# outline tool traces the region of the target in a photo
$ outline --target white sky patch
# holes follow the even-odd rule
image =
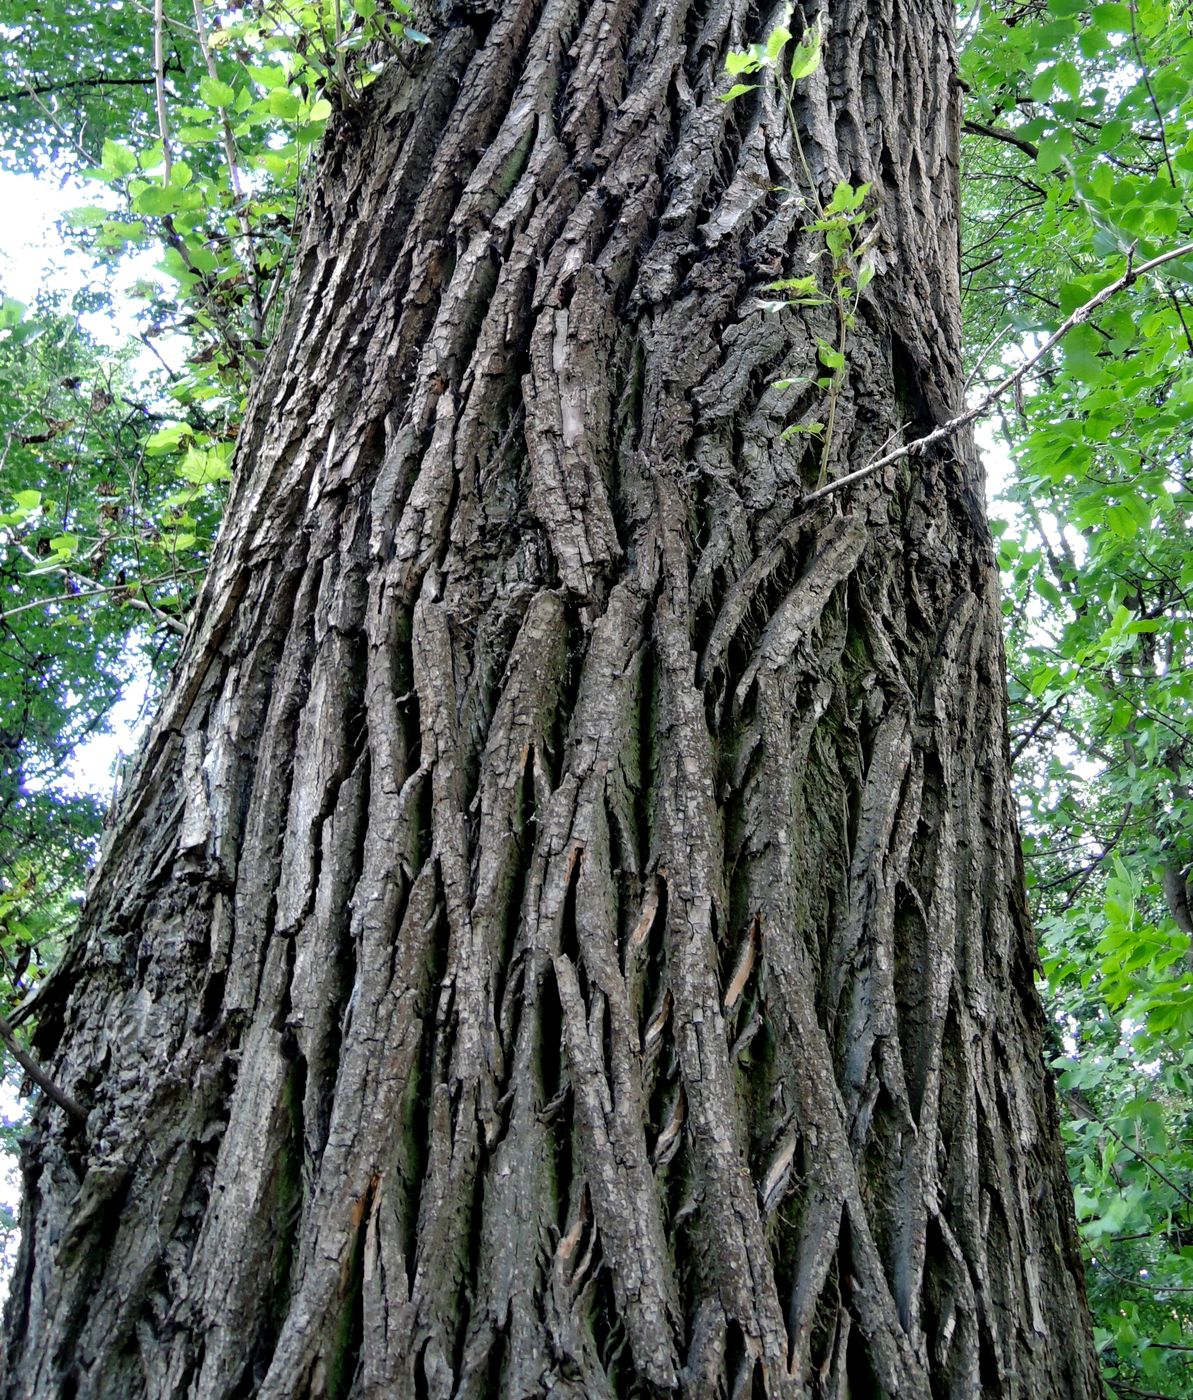
[[[152,713],[153,697],[150,692],[148,671],[143,656],[131,650],[124,655],[132,676],[108,716],[109,732],[92,736],[76,748],[57,787],[70,794],[92,794],[102,799],[111,796],[120,778],[123,764],[136,747]]]
[[[156,267],[161,251],[151,248],[123,255],[109,266],[98,264],[85,250],[63,235],[58,223],[73,209],[87,205],[109,207],[112,192],[97,182],[86,184],[0,169],[0,208],[9,211],[7,219],[0,220],[0,286],[6,294],[30,306],[41,291],[61,292],[68,298],[87,287],[106,284],[113,297],[110,310],[81,314],[79,324],[97,342],[112,349],[122,348],[139,335],[133,287],[140,281],[166,285],[167,278]],[[153,343],[165,362],[176,368],[184,358],[188,344],[181,336],[160,336]],[[133,372],[146,375],[161,367],[161,360],[145,347],[138,354]]]
[[[975,442],[984,464],[986,475],[987,498],[992,516],[1015,523],[1016,509],[1013,504],[1004,498],[1004,493],[1013,475],[1013,464],[1004,441],[998,432],[993,419],[987,419],[974,426]]]
[[[69,208],[84,202],[83,190],[76,184],[64,185],[28,174],[0,170],[0,206],[8,211],[8,217],[0,222],[0,277],[10,294],[21,299],[31,298],[40,286],[48,281],[56,254],[66,255],[59,239],[53,248],[48,240],[55,231],[55,222]]]
[[[0,1208],[17,1216],[20,1207],[21,1185],[18,1159],[15,1154],[0,1151]],[[19,1229],[8,1229],[4,1222],[0,1221],[0,1298],[15,1265],[20,1236]],[[0,1115],[6,1126],[25,1121],[26,1107],[16,1092],[14,1084],[8,1077],[0,1081]]]

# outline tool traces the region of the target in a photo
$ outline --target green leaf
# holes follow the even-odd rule
[[[1055,68],[1049,67],[1036,76],[1029,88],[1029,95],[1034,101],[1047,102],[1051,96],[1054,86],[1054,80]]]
[[[771,31],[766,40],[764,50],[764,56],[769,65],[773,63],[793,36],[788,26],[791,16],[791,10],[788,6],[783,20]]]
[[[1078,38],[1078,45],[1082,56],[1088,60],[1094,60],[1100,58],[1104,49],[1107,47],[1108,37],[1104,31],[1091,27],[1083,31]]]
[[[217,120],[213,119],[209,124],[203,125],[187,124],[179,127],[177,134],[180,141],[188,145],[200,145],[218,142],[222,139],[222,133],[219,128]]]
[[[726,102],[732,101],[741,96],[756,89],[760,85],[754,84],[743,84],[739,83],[734,85],[725,93],[720,96],[719,101]]]
[[[270,115],[286,120],[296,119],[300,115],[302,108],[301,101],[297,95],[287,89],[278,88],[270,92],[265,100],[265,105]]]
[[[833,194],[825,210],[826,215],[853,213],[859,210],[871,188],[871,183],[864,183],[855,188],[846,182],[840,182],[835,186]]]
[[[1128,34],[1132,31],[1129,6],[1121,3],[1104,3],[1095,5],[1091,12],[1092,22],[1099,28],[1108,32]]]
[[[187,423],[175,423],[166,426],[150,436],[145,443],[145,451],[151,456],[159,456],[175,451],[179,446],[183,439],[192,436],[192,430]]]
[[[288,81],[286,69],[279,65],[264,65],[260,66],[250,66],[248,70],[249,76],[259,85],[267,90],[284,87]]]
[[[1049,174],[1059,167],[1072,150],[1073,139],[1070,131],[1063,129],[1041,140],[1038,149],[1037,166],[1041,173]]]
[[[157,185],[151,185],[138,193],[132,202],[134,210],[138,213],[151,216],[162,216],[177,212],[182,206],[180,190],[172,186],[164,187]]]
[[[756,59],[750,52],[738,51],[732,51],[727,55],[725,67],[728,76],[737,76],[743,74],[751,74],[757,72],[760,65]]]
[[[199,81],[199,92],[204,102],[215,108],[230,108],[234,103],[236,96],[235,88],[220,79],[207,76],[202,76]]]
[[[1068,60],[1063,60],[1056,65],[1054,72],[1056,82],[1067,95],[1075,101],[1079,99],[1081,95],[1082,82],[1080,72],[1075,64]]]
[[[76,207],[68,210],[66,215],[67,221],[71,227],[82,229],[97,227],[103,224],[110,216],[111,211],[98,205],[86,205]]]
[[[203,486],[229,479],[231,473],[221,453],[204,451],[191,447],[187,451],[183,461],[178,469],[180,477],[197,486]]]
[[[821,338],[818,342],[818,355],[821,362],[826,368],[836,371],[842,370],[845,365],[845,358],[843,353]]]
[[[1063,601],[1061,593],[1054,583],[1042,575],[1037,575],[1035,582],[1036,592],[1053,606],[1060,607]]]
[[[793,53],[789,71],[792,82],[798,82],[810,76],[820,67],[822,36],[821,23],[819,13],[814,23],[805,33]]]
[[[105,174],[115,179],[119,179],[139,169],[136,155],[124,145],[110,139],[105,139],[102,148],[102,168]]]
[[[817,277],[813,274],[805,277],[780,279],[766,284],[766,290],[791,293],[797,296],[809,296],[819,291]]]

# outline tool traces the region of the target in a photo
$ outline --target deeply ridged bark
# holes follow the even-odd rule
[[[777,275],[803,273],[819,245],[776,90],[721,104],[723,57],[768,27],[742,0],[510,0],[442,15],[412,73],[394,64],[327,136],[285,318],[241,436],[235,496],[176,678],[129,783],[75,944],[43,1008],[39,1046],[90,1113],[85,1131],[43,1111],[28,1153],[23,1249],[9,1311],[5,1396],[171,1396],[1093,1396],[1099,1393],[1041,1036],[1008,779],[996,582],[975,460],[963,441],[805,507],[819,462],[780,433],[817,391],[773,381],[811,376],[827,311],[764,317],[756,296]],[[796,110],[815,178],[875,182],[881,271],[863,299],[833,444],[831,474],[862,465],[895,430],[928,430],[958,407],[956,98],[947,0],[832,0],[824,71],[802,86]]]

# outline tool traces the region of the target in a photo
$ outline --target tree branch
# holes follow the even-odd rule
[[[963,124],[963,130],[969,134],[982,136],[1014,146],[1034,160],[1039,156],[1038,147],[1031,142],[1019,136],[1010,129],[992,126],[966,119]]]
[[[129,593],[138,587],[143,591],[160,583],[177,581],[174,574],[164,574],[144,582],[101,586],[83,589],[75,593],[56,594],[23,603],[0,614],[0,624],[6,623],[15,616],[37,608],[72,602],[78,599],[116,593]],[[140,598],[128,596],[120,600],[123,604],[149,612],[166,626],[180,635],[185,634],[185,623],[165,613],[148,600],[147,596]],[[199,569],[182,571],[184,576],[205,572]],[[63,571],[65,577],[71,577],[67,571]]]
[[[100,74],[93,76],[52,82],[30,83],[20,88],[0,94],[0,103],[13,103],[23,99],[40,95],[50,95],[63,91],[85,88],[132,86],[150,87],[155,84],[155,77],[110,77]],[[182,72],[181,65],[166,68],[170,72]]]
[[[881,456],[862,467],[803,495],[800,504],[807,506],[838,490],[867,478],[887,465],[912,456],[974,423],[1008,390],[1016,385],[1072,330],[1117,293],[1159,267],[1180,257],[1193,255],[1193,243],[1187,243],[1134,267],[1130,255],[1125,273],[1074,311],[1025,363],[988,391],[975,406],[934,429],[925,436]]]
[[[163,152],[163,187],[168,186],[171,172],[172,159],[166,100],[164,46],[163,0],[154,0],[154,53],[155,103]]]
[[[1099,1255],[1092,1260],[1094,1268],[1105,1272],[1118,1281],[1126,1285],[1153,1292],[1182,1293],[1193,1292],[1193,1287],[1159,1283],[1122,1274],[1105,1262],[1104,1258]]]
[[[51,1100],[60,1107],[75,1121],[81,1124],[86,1122],[87,1112],[76,1100],[53,1081],[33,1058],[17,1042],[12,1025],[5,1016],[0,1015],[0,1039],[31,1080],[38,1085]]]
[[[1193,1205],[1193,1196],[1156,1165],[1155,1161],[1147,1154],[1136,1148],[1102,1118],[1089,1109],[1081,1100],[1071,1093],[1064,1092],[1063,1096],[1073,1109],[1083,1118],[1098,1125],[1128,1151],[1132,1154],[1188,1204]]]

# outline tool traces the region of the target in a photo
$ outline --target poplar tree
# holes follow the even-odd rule
[[[389,58],[368,89],[342,88],[311,179],[286,307],[239,433],[227,517],[167,695],[128,779],[75,942],[41,999],[35,1045],[66,1102],[41,1109],[27,1153],[22,1247],[9,1308],[3,1394],[16,1397],[616,1396],[1094,1396],[1100,1394],[1050,1080],[1011,797],[997,582],[978,459],[964,430],[876,467],[963,409],[958,302],[958,96],[950,3],[848,0],[761,14],[739,0],[477,0],[423,18],[431,43]]]

